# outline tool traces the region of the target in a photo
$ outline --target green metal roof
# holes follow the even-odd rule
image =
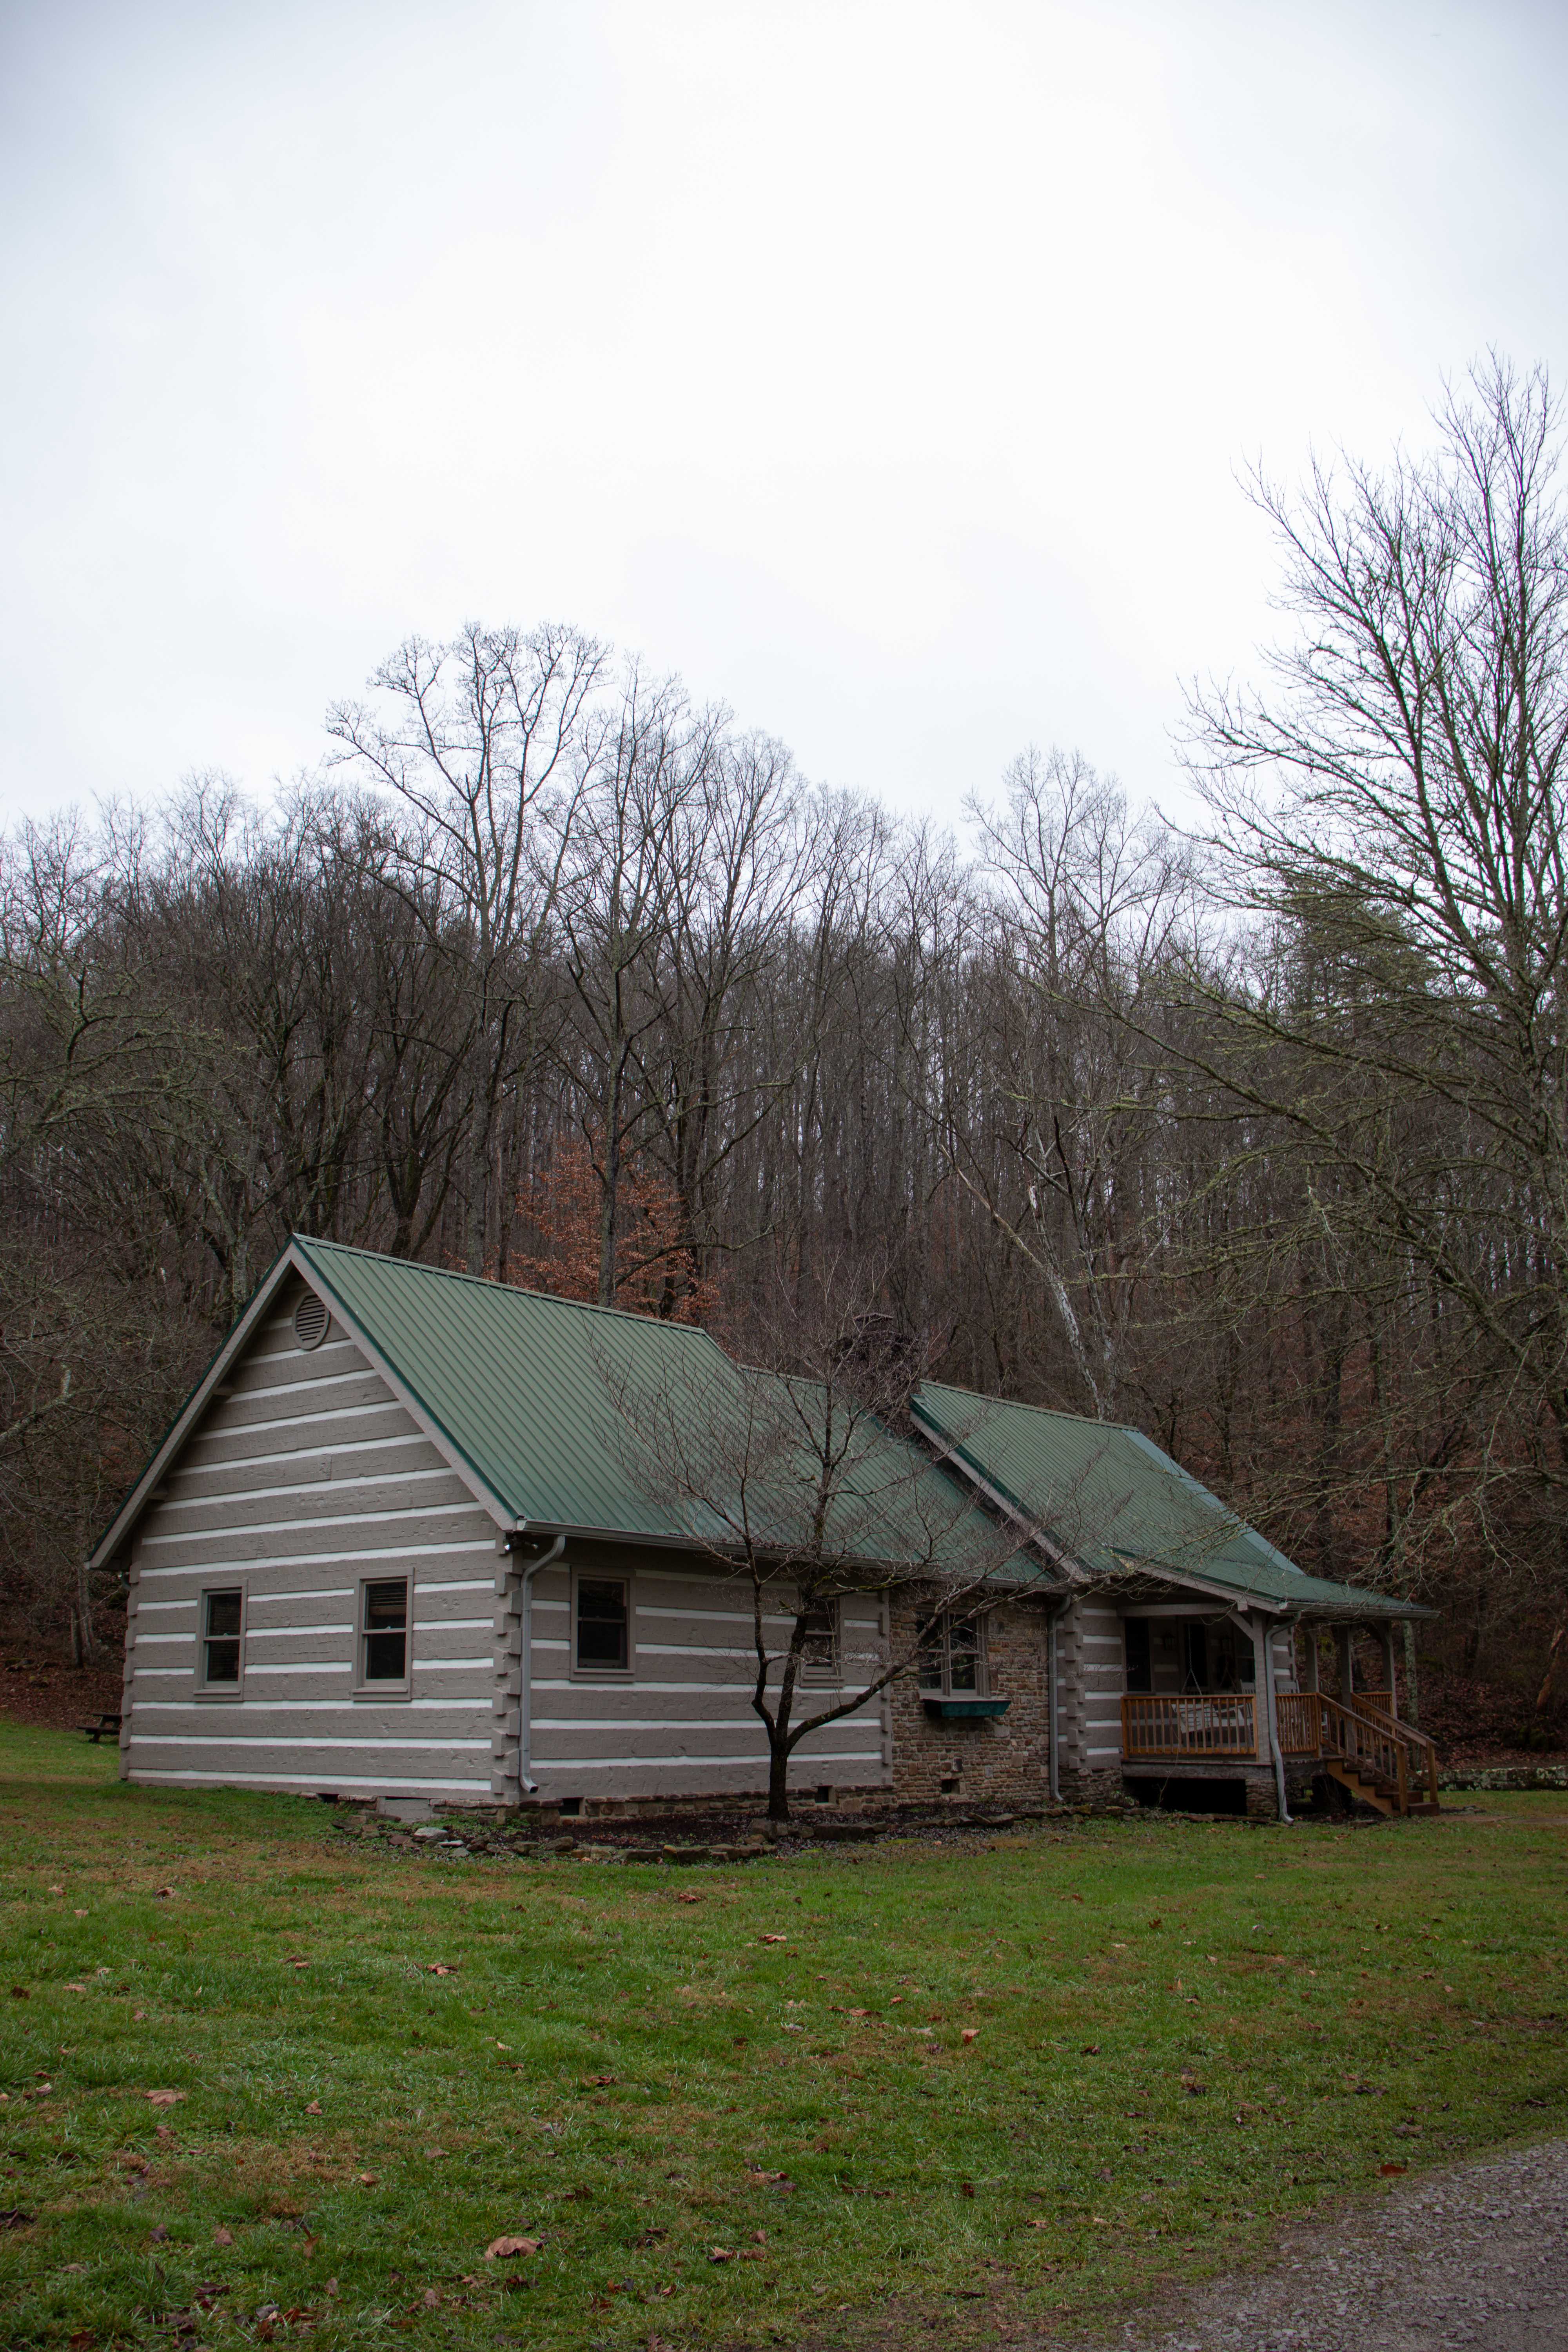
[[[702,1330],[296,1235],[291,1254],[391,1370],[447,1444],[514,1519],[544,1529],[589,1530],[658,1541],[726,1544],[737,1530],[739,1465],[750,1444],[749,1527],[773,1549],[791,1549],[802,1539],[801,1498],[813,1474],[813,1440],[832,1399],[820,1385],[742,1370]],[[931,1560],[950,1570],[1003,1572],[997,1531],[962,1483],[935,1466],[921,1450],[862,1412],[852,1423],[833,1477],[825,1554],[876,1563]],[[1005,1571],[1014,1580],[1041,1580],[1027,1557],[1014,1553]]]
[[[648,1492],[648,1479],[633,1477],[612,1399],[618,1381],[649,1391],[675,1377],[698,1392],[733,1368],[702,1330],[514,1288],[508,1285],[310,1238],[294,1236],[293,1254],[390,1366],[453,1450],[465,1460],[516,1521],[672,1539],[700,1532]]]
[[[1090,1573],[1109,1580],[1147,1570],[1200,1580],[1205,1585],[1313,1613],[1394,1618],[1431,1613],[1394,1597],[1307,1575],[1138,1430],[986,1397],[939,1383],[922,1382],[914,1395],[913,1416],[956,1460]]]

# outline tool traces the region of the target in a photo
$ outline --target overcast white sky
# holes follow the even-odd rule
[[[1513,0],[7,0],[0,7],[0,659],[5,664],[0,814],[108,793],[153,796],[195,769],[223,768],[258,792],[320,755],[321,711],[403,636],[480,620],[567,618],[642,652],[792,743],[808,774],[949,814],[1028,740],[1078,746],[1143,794],[1171,797],[1182,678],[1244,667],[1268,623],[1271,553],[1234,479],[1249,455],[1293,476],[1312,439],[1374,453],[1422,433],[1440,381],[1489,342],[1563,374],[1568,9]]]

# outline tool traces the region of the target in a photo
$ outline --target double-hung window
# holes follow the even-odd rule
[[[919,1686],[922,1693],[934,1696],[979,1696],[986,1695],[987,1678],[983,1620],[973,1617],[962,1618],[944,1612],[925,1619],[919,1627]]]
[[[579,1574],[574,1578],[573,1610],[573,1668],[580,1675],[629,1675],[630,1669],[630,1587],[628,1579]]]
[[[204,1696],[240,1697],[242,1690],[244,1597],[242,1587],[206,1590],[201,1594],[198,1646],[197,1688]]]
[[[800,1659],[802,1679],[816,1685],[837,1684],[839,1678],[839,1614],[837,1602],[830,1601],[806,1608]]]
[[[360,1589],[360,1622],[358,1634],[358,1686],[369,1694],[397,1695],[407,1689],[409,1660],[408,1582],[406,1579],[364,1580]]]

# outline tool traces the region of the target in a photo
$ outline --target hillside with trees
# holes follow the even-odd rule
[[[1209,818],[1180,833],[1077,753],[1026,751],[952,833],[805,779],[782,744],[571,627],[468,627],[448,645],[408,640],[329,721],[320,768],[264,808],[213,776],[146,810],[114,804],[13,833],[0,877],[0,1551],[11,1634],[111,1647],[117,1595],[83,1586],[79,1559],[188,1385],[291,1229],[708,1326],[755,1361],[768,1354],[769,1302],[853,1270],[924,1368],[948,1381],[1141,1426],[1307,1567],[1436,1601],[1429,1664],[1492,1692],[1489,1738],[1562,1737],[1550,1672],[1568,1610],[1568,551],[1558,422],[1545,381],[1491,363],[1455,394],[1428,456],[1317,468],[1300,494],[1253,484],[1280,544],[1280,635],[1250,684],[1194,690],[1185,749]]]

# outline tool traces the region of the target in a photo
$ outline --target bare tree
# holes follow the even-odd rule
[[[662,1381],[603,1370],[630,1465],[689,1530],[693,1546],[750,1586],[754,1666],[751,1703],[767,1738],[769,1819],[789,1819],[789,1763],[804,1741],[829,1724],[858,1712],[917,1665],[924,1622],[944,1613],[963,1623],[1047,1575],[1019,1554],[1017,1531],[997,1527],[900,1427],[919,1361],[889,1339],[887,1318],[867,1303],[875,1291],[862,1273],[830,1267],[805,1316],[792,1285],[776,1286],[771,1327],[773,1368],[742,1365],[714,1352],[700,1374],[687,1354]],[[917,1601],[916,1629],[901,1641],[888,1629],[848,1646],[844,1604],[873,1595],[886,1605],[901,1594]]]
[[[603,646],[577,631],[552,625],[528,633],[468,625],[446,646],[412,637],[373,675],[376,701],[336,704],[327,717],[339,763],[357,780],[391,788],[412,818],[403,855],[412,882],[407,904],[447,952],[460,947],[473,1010],[467,1131],[467,1263],[477,1273],[485,1261],[492,1190],[491,1148],[503,1095],[535,1062],[543,990],[538,967],[552,919],[585,766],[584,731],[606,659]]]
[[[1163,1224],[1152,1173],[1167,1122],[1168,1098],[1162,1069],[1139,1049],[1123,1013],[1141,1004],[1193,910],[1192,874],[1179,845],[1152,818],[1132,819],[1122,790],[1079,756],[1030,750],[1009,768],[1001,808],[972,803],[984,876],[992,887],[990,936],[971,987],[992,1017],[985,1066],[994,1074],[988,1099],[950,1091],[943,1108],[943,1138],[955,1172],[1042,1281],[1096,1418],[1114,1413],[1122,1387],[1139,1277]]]
[[[1317,1200],[1430,1278],[1491,1379],[1492,1411],[1483,1446],[1485,1478],[1557,1493],[1557,1577],[1568,1577],[1568,1320],[1562,1274],[1568,1260],[1568,511],[1562,501],[1560,415],[1542,370],[1523,378],[1495,358],[1445,400],[1430,455],[1400,455],[1381,473],[1356,462],[1316,466],[1299,499],[1255,479],[1253,496],[1277,530],[1286,562],[1280,602],[1299,630],[1269,656],[1258,691],[1215,688],[1194,696],[1190,758],[1215,812],[1214,862],[1234,906],[1264,919],[1251,961],[1222,987],[1194,972],[1188,1000],[1207,1017],[1196,1058],[1237,1102],[1274,1121],[1331,1175]]]

